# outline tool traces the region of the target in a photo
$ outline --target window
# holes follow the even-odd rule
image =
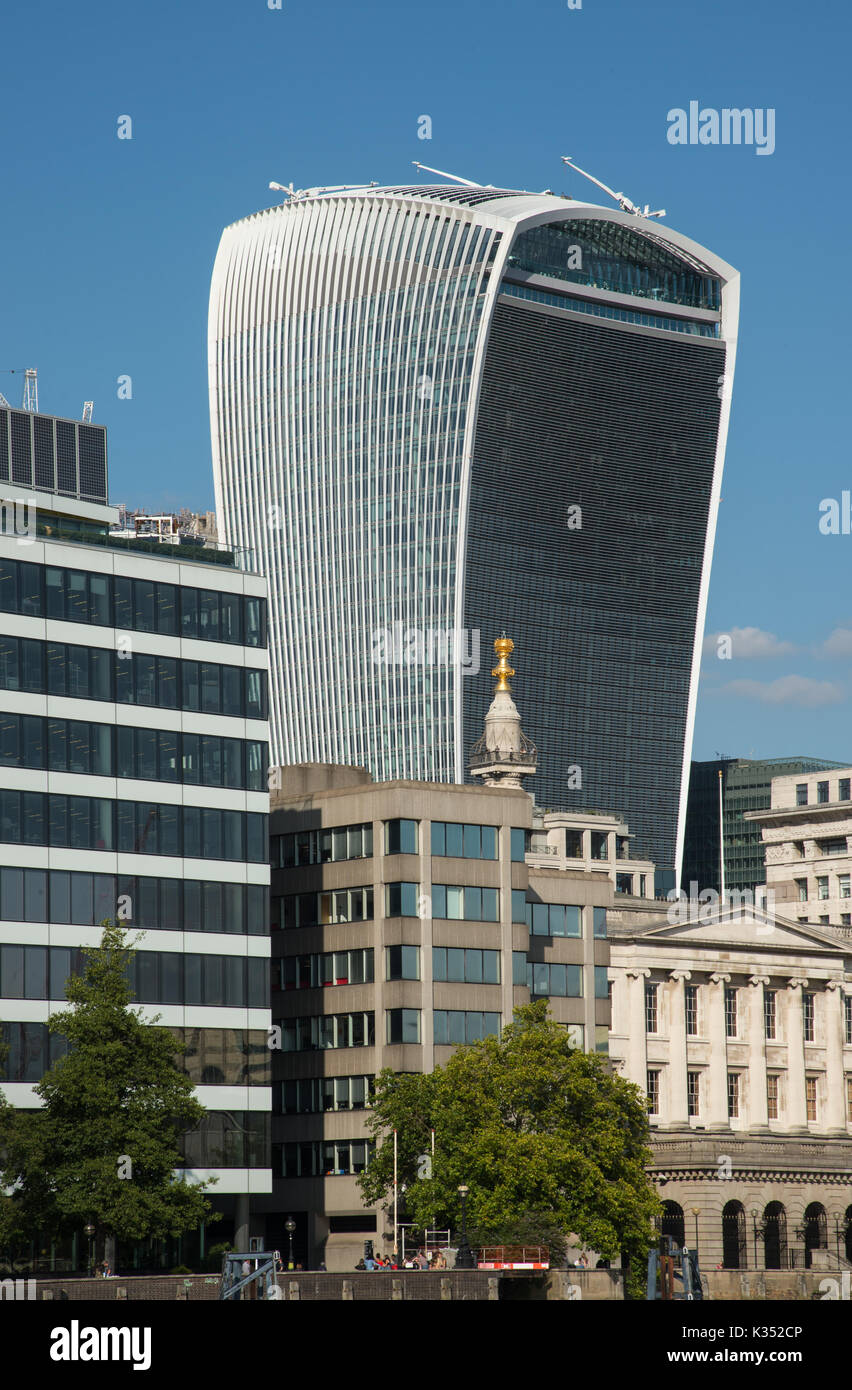
[[[823,901],[829,899],[829,881],[828,876],[817,876],[818,898]]]
[[[694,985],[685,985],[685,1008],[686,1032],[688,1036],[698,1036],[698,987]]]
[[[806,902],[808,897],[807,886],[807,879],[797,879],[794,881],[797,889],[799,902]]]
[[[607,934],[607,912],[606,908],[600,907],[593,907],[593,934],[595,938],[606,938]]]
[[[633,891],[633,875],[624,873],[616,873],[616,884],[615,889],[616,893],[632,895]]]
[[[374,978],[374,961],[372,948],[307,955],[292,956],[273,961],[273,986],[286,990],[372,983]]]
[[[513,827],[511,830],[510,840],[511,844],[511,862],[524,862],[526,850],[526,845],[528,836],[527,831],[521,828]],[[490,857],[496,857],[496,855]]]
[[[852,1045],[852,996],[848,995],[844,995],[844,1040],[846,1045]]]
[[[364,1171],[369,1164],[371,1153],[370,1141],[364,1140],[333,1140],[334,1141],[291,1142],[273,1146],[276,1159],[274,1166],[275,1175],[287,1178],[304,1177],[331,1177],[357,1174]]]
[[[699,1079],[700,1073],[697,1071],[687,1071],[687,1089],[688,1115],[691,1117],[696,1117],[700,1114],[699,1105]]]
[[[657,1115],[659,1112],[659,1082],[660,1074],[659,1070],[647,1070],[646,1086],[648,1101],[648,1110],[650,1115]]]
[[[390,917],[397,917],[402,916],[417,917],[419,886],[414,883],[404,882],[386,883],[386,903],[385,916]],[[439,915],[433,900],[433,916]]]
[[[270,846],[272,868],[292,867],[372,857],[372,823],[330,828],[321,830],[308,830],[272,837]],[[265,789],[265,773],[263,783],[258,789]]]
[[[839,874],[838,879],[839,895],[841,899],[849,899],[851,895],[850,888],[850,874]]]
[[[547,963],[527,962],[527,982],[533,998],[552,997],[563,997],[580,998],[583,993],[582,967],[578,965],[570,965],[553,962]],[[595,967],[603,971],[604,983],[606,978],[606,967]]]
[[[522,923],[527,921],[526,900],[525,890],[516,890],[511,890],[512,918],[513,923]]]
[[[765,990],[764,995],[764,1017],[765,1035],[767,1039],[775,1039],[776,1035],[776,991]]]
[[[737,1032],[738,1018],[737,1001],[738,991],[734,988],[725,988],[725,1013],[726,1035],[729,1037],[737,1037]]]
[[[645,1014],[646,1032],[652,1034],[657,1032],[658,1012],[658,983],[645,982]]]
[[[309,1051],[372,1046],[375,1042],[374,1016],[373,1012],[355,1012],[280,1020],[282,1051]]]
[[[386,946],[386,980],[420,980],[420,950],[418,946],[402,945]]]
[[[608,857],[608,836],[606,832],[591,831],[591,858],[598,860],[606,860]]]
[[[500,984],[500,955],[499,951],[449,947],[433,947],[433,980],[443,982]],[[517,956],[521,963],[521,977],[513,982],[521,984],[526,984],[526,956],[521,952],[515,952],[513,958]]]
[[[829,781],[819,781],[817,784],[817,800],[818,804],[825,804],[829,802]]]
[[[274,1088],[273,1099],[276,1113],[287,1114],[299,1114],[362,1110],[370,1106],[374,1090],[374,1078],[369,1075],[311,1078],[281,1082]]]
[[[526,919],[532,934],[538,936],[563,937],[580,937],[582,933],[581,907],[571,905],[536,903],[526,903]]]
[[[604,999],[609,997],[608,990],[607,967],[595,965],[594,971],[595,998]]]
[[[796,784],[796,806],[808,806],[808,783]]]
[[[432,884],[432,916],[438,919],[495,922],[499,920],[498,899],[498,888],[480,888],[457,885]]]
[[[436,1045],[457,1045],[474,1043],[490,1035],[500,1035],[500,1014],[496,1012],[472,1012],[435,1010],[433,1014],[433,1040]]]
[[[815,1025],[815,995],[810,992],[803,992],[802,998],[803,1010],[804,1041],[813,1042],[815,1035],[814,1031]]]
[[[400,853],[416,854],[418,850],[418,822],[411,820],[393,820],[385,823],[385,853],[389,855]]]
[[[401,1008],[386,1011],[386,1039],[388,1044],[420,1044],[420,1010]]]
[[[841,926],[852,926],[852,914],[848,913],[840,913],[840,922]]]
[[[779,1118],[779,1077],[776,1075],[767,1075],[767,1113],[770,1120]]]
[[[497,831],[496,827],[457,823],[432,822],[431,835],[431,852],[433,856],[496,860],[498,856],[497,851]]]
[[[727,1078],[728,1118],[738,1118],[739,1114],[740,1090],[740,1075],[735,1072],[729,1072]]]
[[[582,833],[580,830],[567,828],[565,832],[565,854],[566,858],[579,859],[583,858],[582,845]]]
[[[817,841],[817,847],[820,855],[824,857],[846,855],[848,852],[847,840],[845,836]]]
[[[817,1077],[806,1077],[806,1115],[809,1122],[817,1120]]]
[[[852,787],[852,779],[848,778],[841,778],[838,782],[838,801],[849,801],[852,797],[850,793],[850,787]]]

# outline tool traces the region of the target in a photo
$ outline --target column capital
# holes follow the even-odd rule
[[[786,988],[791,991],[799,988],[806,989],[809,983],[808,977],[791,977],[788,981]]]
[[[687,969],[680,968],[669,971],[669,979],[675,982],[691,980],[692,972]]]
[[[730,973],[714,972],[709,977],[711,983],[718,984],[728,984],[732,978]]]
[[[825,991],[838,991],[838,995],[841,996],[848,992],[844,981],[839,979],[833,979],[825,982]]]
[[[749,977],[748,982],[750,986],[756,987],[761,985],[765,986],[770,983],[770,977],[767,975],[760,975],[756,974]]]
[[[651,972],[649,968],[636,966],[628,967],[625,972],[628,978],[646,978],[650,977]]]

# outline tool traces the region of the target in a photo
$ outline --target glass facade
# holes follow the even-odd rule
[[[680,334],[665,338],[499,302],[495,310],[484,371],[472,470],[466,571],[465,624],[473,630],[522,634],[523,681],[537,693],[531,734],[541,756],[535,795],[544,805],[618,808],[635,830],[637,857],[653,858],[663,872],[674,867],[691,666],[721,406],[717,385],[725,370],[725,347],[710,340],[685,341]],[[482,694],[477,681],[464,682],[466,727],[481,725]],[[516,559],[511,569],[495,568],[493,556],[510,550]],[[524,506],[505,507],[506,477]],[[581,507],[581,528],[568,529],[567,508]],[[571,768],[582,767],[582,789],[572,790]],[[554,494],[564,499],[564,508],[553,507]]]

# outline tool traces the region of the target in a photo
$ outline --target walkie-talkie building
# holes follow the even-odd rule
[[[351,190],[296,198],[225,229],[213,273],[209,329],[211,424],[220,535],[256,550],[270,583],[271,718],[274,761],[366,764],[376,777],[461,782],[488,680],[485,654],[504,627],[514,635],[523,662],[526,720],[540,755],[537,794],[544,805],[616,809],[630,819],[640,851],[670,871],[680,858],[700,653],[727,428],[738,316],[738,274],[693,241],[641,217],[547,194],[445,185]]]

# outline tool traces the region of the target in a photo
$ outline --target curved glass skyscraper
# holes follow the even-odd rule
[[[491,691],[486,654],[502,628],[516,639],[525,722],[540,752],[537,795],[542,804],[622,810],[637,834],[638,849],[668,869],[678,862],[711,557],[727,429],[738,312],[738,274],[704,248],[643,218],[555,196],[494,189],[416,186],[317,194],[253,215],[224,230],[213,274],[209,328],[211,422],[219,533],[230,542],[254,548],[270,582],[271,723],[273,760],[367,764],[376,777],[461,781]]]

